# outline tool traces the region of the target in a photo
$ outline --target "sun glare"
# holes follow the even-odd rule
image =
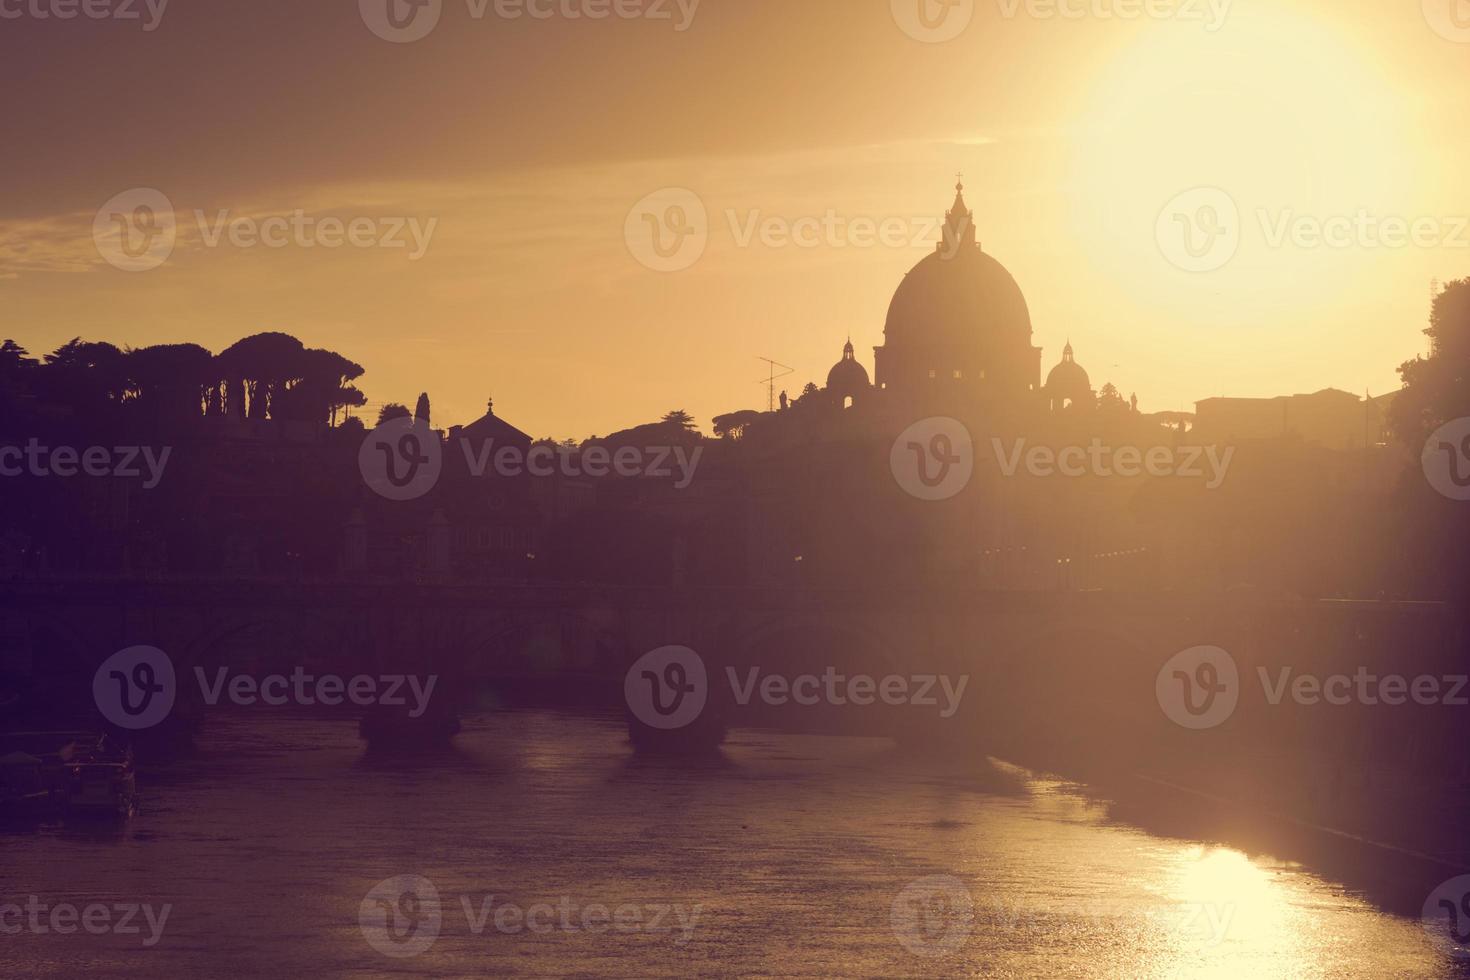
[[[1094,242],[1105,274],[1138,293],[1155,294],[1173,281],[1154,241],[1154,219],[1173,196],[1200,187],[1224,189],[1238,205],[1242,222],[1240,254],[1230,271],[1263,292],[1262,307],[1279,312],[1288,288],[1292,306],[1313,306],[1324,299],[1300,282],[1301,262],[1323,262],[1323,249],[1302,256],[1268,244],[1260,223],[1263,212],[1278,220],[1287,213],[1352,214],[1363,208],[1382,214],[1402,214],[1408,206],[1403,188],[1412,187],[1412,142],[1402,134],[1403,107],[1369,55],[1319,20],[1306,21],[1286,11],[1236,10],[1226,28],[1214,34],[1180,24],[1141,33],[1090,88],[1076,120],[1073,175],[1079,237]]]

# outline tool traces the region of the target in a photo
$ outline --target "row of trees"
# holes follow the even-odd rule
[[[195,343],[121,349],[109,343],[73,339],[38,361],[11,339],[0,345],[0,413],[9,418],[60,416],[87,421],[113,420],[124,414],[153,423],[177,421],[206,416],[303,421],[336,425],[348,409],[364,405],[367,398],[351,383],[362,376],[364,368],[335,351],[307,348],[299,339],[283,333],[268,332],[247,337],[216,355]]]

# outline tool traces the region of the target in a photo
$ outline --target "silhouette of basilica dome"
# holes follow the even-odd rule
[[[877,383],[880,387],[912,394],[945,391],[1017,395],[1040,387],[1040,351],[1031,344],[1032,326],[1026,299],[1012,274],[977,243],[973,212],[965,205],[962,183],[957,186],[954,204],[945,217],[942,243],[908,272],[892,297],[885,326],[884,347],[878,351]]]
[[[885,328],[886,343],[920,343],[926,345],[1029,344],[1032,330],[1029,309],[1018,283],[1001,263],[978,248],[965,248],[951,255],[939,250],[927,256],[906,275],[891,301]]]

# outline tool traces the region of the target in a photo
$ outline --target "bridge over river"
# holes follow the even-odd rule
[[[1273,703],[1256,688],[1265,677],[1269,694],[1281,677],[1369,674],[1440,677],[1465,672],[1466,621],[1443,604],[1304,600],[1231,593],[1015,591],[805,591],[273,581],[157,581],[81,579],[0,582],[0,668],[40,675],[90,675],[112,652],[143,643],[166,651],[180,670],[288,671],[437,673],[467,685],[513,683],[547,694],[600,691],[616,703],[627,666],[647,651],[673,643],[698,651],[713,678],[817,674],[968,677],[960,726],[967,736],[1088,743],[1102,736],[1205,737],[1172,724],[1158,704],[1157,678],[1172,656],[1206,645],[1227,651],[1240,668],[1240,710],[1215,735],[1246,723],[1290,737],[1305,724],[1330,741],[1338,731],[1372,741],[1378,724],[1431,739],[1447,735],[1423,711],[1372,711],[1393,706]],[[788,710],[763,703],[747,717],[763,723],[870,728],[934,721],[915,712]]]
[[[1385,840],[1406,840],[1403,819],[1410,813],[1426,850],[1470,863],[1451,843],[1470,799],[1470,708],[1466,707],[1467,640],[1464,614],[1440,603],[1308,601],[1238,593],[973,591],[794,591],[267,581],[121,581],[89,580],[0,582],[0,669],[90,692],[91,677],[105,658],[130,645],[151,645],[167,652],[181,675],[226,668],[233,673],[437,674],[454,697],[484,705],[521,702],[624,710],[624,677],[643,654],[668,645],[687,647],[701,657],[708,680],[708,714],[719,726],[888,735],[951,752],[994,755],[1099,783],[1142,777],[1201,791],[1200,799],[1237,799]],[[1178,654],[1203,646],[1225,652],[1235,676],[1174,669]],[[826,676],[873,678],[866,701],[826,695]],[[886,703],[871,693],[896,676],[934,702]],[[1219,687],[1222,708],[1179,714],[1195,682]],[[805,690],[825,692],[804,702],[790,696],[800,678],[812,678]],[[774,674],[783,697],[766,698],[761,685]]]

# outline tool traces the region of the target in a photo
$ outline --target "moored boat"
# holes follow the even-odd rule
[[[138,799],[132,750],[120,747],[104,734],[82,731],[20,732],[0,735],[0,764],[6,789],[0,796],[7,812],[16,815],[61,814],[71,818],[125,819],[137,811]]]

